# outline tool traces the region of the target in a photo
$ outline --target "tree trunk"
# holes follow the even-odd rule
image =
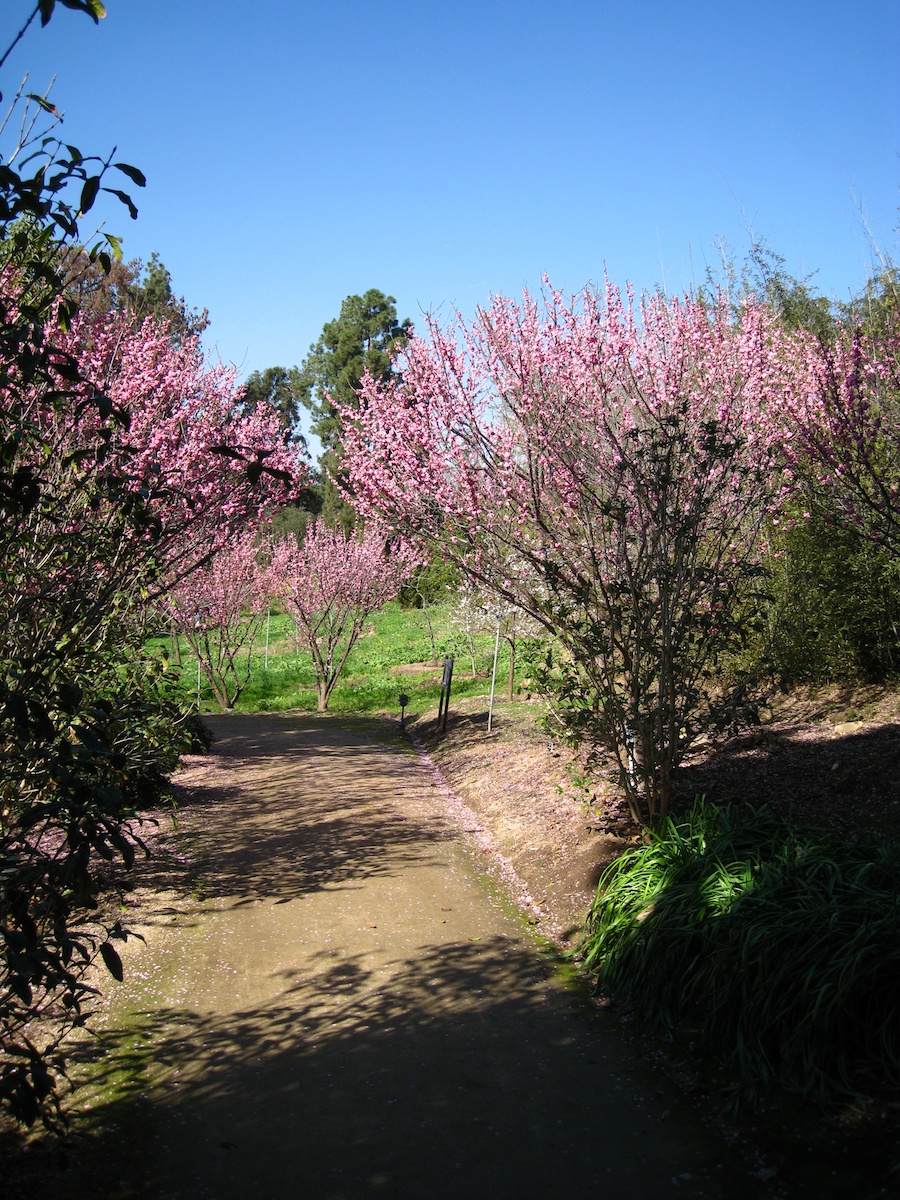
[[[178,667],[182,667],[182,660],[180,646],[180,636],[173,620],[170,624],[170,641],[172,648],[172,655],[175,663]]]
[[[438,661],[434,633],[428,609],[428,605],[423,601],[423,605],[422,610],[426,620],[431,647],[432,653],[432,662],[434,666],[438,666]]]

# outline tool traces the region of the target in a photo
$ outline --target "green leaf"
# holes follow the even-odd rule
[[[114,167],[123,173],[134,182],[136,186],[142,187],[146,187],[146,177],[140,170],[126,163],[115,163]]]
[[[59,115],[57,108],[44,97],[35,93],[31,93],[27,95],[27,99],[34,102],[43,110],[55,116]]]
[[[118,189],[104,187],[102,190],[117,197],[128,209],[132,219],[136,219],[138,215],[138,211],[130,196],[126,193]]]
[[[52,16],[55,5],[55,0],[39,0],[38,6],[41,17],[41,23],[42,27],[47,25]]]
[[[84,12],[92,18],[96,24],[107,15],[104,5],[98,0],[61,0],[62,5],[71,10]]]
[[[106,240],[116,262],[121,262],[123,255],[121,239],[111,234],[105,234]]]
[[[82,215],[88,212],[92,207],[96,199],[100,184],[100,176],[92,176],[86,180],[82,190],[80,202],[80,211]]]
[[[124,973],[120,956],[114,948],[108,941],[100,945],[100,953],[107,968],[110,973],[116,980],[122,982]]]

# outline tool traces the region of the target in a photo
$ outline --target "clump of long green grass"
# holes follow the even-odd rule
[[[581,947],[583,969],[597,976],[598,989],[635,1008],[654,1025],[688,1032],[695,1045],[737,1069],[742,1088],[751,1096],[773,1084],[819,1099],[900,1090],[900,855],[895,849],[837,845],[790,825],[769,809],[718,808],[699,800],[686,818],[668,820],[646,845],[621,857],[605,871],[589,914]]]

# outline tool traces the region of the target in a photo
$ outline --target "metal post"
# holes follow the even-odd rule
[[[197,609],[195,613],[194,624],[197,642],[197,655],[198,659],[197,668],[197,699],[198,713],[200,708],[201,690],[201,658],[200,654],[201,634],[204,628],[204,614],[203,609]]]
[[[446,732],[447,720],[449,708],[449,701],[454,661],[453,656],[447,656],[444,661],[443,675],[441,687],[441,693],[438,718],[441,732]]]
[[[501,624],[501,620],[498,616],[494,656],[493,661],[492,680],[490,696],[489,709],[487,728],[489,734],[492,729],[492,715],[494,699],[499,647]]]

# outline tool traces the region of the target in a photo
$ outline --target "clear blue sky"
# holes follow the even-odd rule
[[[900,172],[900,4],[895,0],[648,0],[614,4],[601,0],[480,0],[311,3],[307,0],[107,0],[108,17],[99,24],[59,7],[48,28],[31,30],[4,71],[7,96],[26,68],[35,91],[57,76],[52,96],[67,113],[64,136],[83,150],[108,151],[113,145],[148,176],[137,223],[115,212],[108,228],[125,236],[126,258],[158,251],[190,305],[210,309],[209,350],[247,371],[299,362],[346,295],[374,286],[397,297],[400,317],[459,306],[467,315],[493,292],[538,288],[543,272],[565,291],[602,278],[676,291],[700,280],[721,236],[745,253],[751,228],[782,255],[793,274],[812,272],[823,291],[843,298],[863,284],[871,258],[858,207],[878,240],[896,256]],[[33,0],[4,0],[0,17],[4,47],[30,10]]]

